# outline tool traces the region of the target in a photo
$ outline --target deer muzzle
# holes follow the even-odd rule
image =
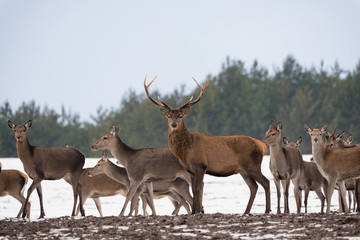
[[[172,124],[171,122],[171,127],[174,128],[178,127],[177,126],[177,123],[173,122]]]

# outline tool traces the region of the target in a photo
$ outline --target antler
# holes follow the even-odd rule
[[[198,98],[196,100],[192,101],[193,97],[193,95],[189,100],[189,101],[179,107],[179,109],[186,107],[189,107],[197,103],[202,97],[209,84],[209,80],[205,82],[204,87],[203,87],[199,84],[195,78],[191,78],[197,83],[197,85],[200,87],[201,91]]]
[[[161,102],[158,102],[152,98],[150,94],[149,95],[148,87],[153,83],[157,76],[155,76],[155,77],[147,86],[146,83],[146,76],[144,80],[144,85],[145,91],[149,99],[155,104],[161,107],[165,108],[169,110],[172,108],[166,104],[166,103],[161,100],[159,96],[158,95],[158,100]]]

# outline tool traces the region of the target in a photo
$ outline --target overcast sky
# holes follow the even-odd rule
[[[143,80],[146,75],[150,78],[159,75],[151,90],[158,90],[163,94],[171,93],[185,84],[187,92],[195,88],[192,76],[202,82],[208,74],[217,75],[227,56],[245,62],[247,67],[251,66],[255,59],[270,71],[275,67],[281,67],[287,55],[292,54],[303,67],[319,67],[322,60],[329,71],[337,60],[344,70],[352,70],[360,59],[360,0],[335,1],[331,0],[272,1],[268,0],[243,1],[237,0],[205,0],[159,1],[83,0],[33,1],[0,0],[0,106],[7,100],[14,111],[24,102],[34,101],[42,107],[46,105],[60,113],[62,105],[69,111],[80,114],[82,121],[89,120],[89,115],[96,115],[96,110],[101,106],[108,109],[118,108],[123,97],[132,89],[138,94],[143,93]]]

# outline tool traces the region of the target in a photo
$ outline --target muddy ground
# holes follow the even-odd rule
[[[351,238],[360,239],[360,214],[352,214],[348,215],[333,213],[329,215],[321,214],[292,214],[288,215],[262,214],[247,215],[235,214],[217,214],[182,215],[178,216],[134,217],[107,217],[101,218],[92,216],[71,218],[72,217],[47,218],[42,220],[6,219],[0,221],[0,239],[20,239],[24,238],[33,239],[255,239],[335,239],[346,239]]]

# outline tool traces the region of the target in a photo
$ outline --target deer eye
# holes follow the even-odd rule
[[[183,115],[180,115],[179,118],[183,118]]]
[[[106,137],[102,138],[105,140],[108,138]]]
[[[273,133],[271,135],[273,136],[277,134]]]

